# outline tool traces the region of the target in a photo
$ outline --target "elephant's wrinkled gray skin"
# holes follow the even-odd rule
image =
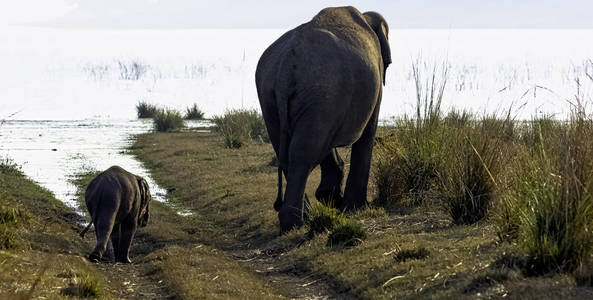
[[[94,178],[87,187],[85,194],[86,205],[91,217],[92,221],[80,234],[82,238],[92,224],[94,224],[97,241],[96,247],[88,258],[92,261],[99,261],[106,250],[108,242],[112,242],[116,261],[130,264],[129,251],[133,238],[138,226],[143,227],[147,225],[149,217],[149,205],[151,196],[147,182],[141,177],[128,172],[119,166],[112,166]]]
[[[266,49],[259,61],[256,73],[256,84],[261,107],[271,141],[279,161],[278,180],[278,195],[274,207],[278,210],[281,230],[285,231],[303,225],[303,197],[307,178],[316,165],[321,164],[322,178],[315,196],[325,202],[331,200],[340,209],[353,210],[365,206],[371,157],[386,69],[391,62],[387,23],[380,14],[373,12],[361,13],[353,7],[325,8],[310,21],[286,33]],[[344,193],[341,188],[343,179],[343,162],[335,148],[352,144],[351,165]],[[282,199],[282,174],[287,180],[284,203]]]

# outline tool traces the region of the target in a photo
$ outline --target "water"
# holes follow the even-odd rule
[[[130,172],[144,177],[149,184],[153,199],[162,202],[166,201],[166,190],[155,183],[141,163],[125,150],[132,144],[132,135],[147,132],[152,129],[152,121],[146,120],[87,119],[85,120],[35,121],[25,121],[11,120],[7,121],[0,126],[0,157],[9,157],[22,167],[23,172],[31,178],[54,193],[57,198],[76,211],[82,214],[75,196],[76,188],[70,181],[76,173],[91,170],[104,170],[113,165],[119,165]],[[205,122],[190,121],[188,126],[193,127],[205,125]],[[187,211],[180,211],[181,214],[187,214]]]
[[[257,62],[264,49],[285,31],[280,29],[251,29],[122,30],[52,29],[17,27],[0,28],[0,118],[19,111],[14,118],[38,120],[79,119],[98,117],[130,119],[134,117],[135,104],[141,100],[180,109],[196,103],[210,116],[223,113],[228,108],[259,108],[254,79]],[[380,118],[414,112],[416,89],[412,74],[412,63],[420,58],[422,75],[429,76],[434,66],[445,62],[449,70],[444,106],[454,106],[480,112],[527,104],[520,113],[521,118],[528,118],[537,113],[554,113],[564,117],[568,106],[567,99],[573,99],[577,89],[576,79],[581,78],[580,92],[590,93],[590,82],[585,73],[593,74],[593,66],[590,61],[593,55],[593,30],[477,30],[467,29],[435,30],[393,29],[390,33],[393,61],[388,70]]]
[[[54,29],[23,27],[0,27],[0,119],[9,119],[0,128],[0,157],[8,156],[20,164],[27,175],[55,193],[58,198],[75,207],[73,200],[74,187],[67,181],[72,174],[88,168],[101,170],[116,164],[148,179],[157,200],[163,200],[167,192],[155,184],[140,163],[125,151],[132,135],[150,130],[150,123],[135,120],[135,106],[140,100],[182,110],[196,102],[209,118],[231,108],[259,108],[253,75],[258,59],[265,48],[287,30],[258,29],[122,30]],[[388,68],[380,118],[385,119],[415,112],[416,90],[412,65],[417,64],[425,84],[434,71],[445,65],[448,71],[444,102],[444,108],[455,107],[479,113],[501,112],[512,107],[514,116],[520,119],[528,119],[534,115],[552,114],[558,118],[565,118],[576,98],[590,103],[593,89],[593,53],[593,30],[437,30],[391,29],[390,36],[393,64]]]

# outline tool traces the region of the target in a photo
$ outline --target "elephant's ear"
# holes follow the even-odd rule
[[[363,15],[368,23],[376,34],[379,40],[381,49],[381,53],[383,61],[384,68],[383,77],[383,84],[385,84],[385,73],[387,68],[392,62],[391,56],[391,52],[388,38],[389,28],[387,23],[383,17],[379,13],[373,12],[365,12]]]

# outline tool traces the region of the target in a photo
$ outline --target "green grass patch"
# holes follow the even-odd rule
[[[22,248],[23,242],[19,235],[16,232],[15,228],[4,225],[0,225],[0,250],[5,249],[17,249]]]
[[[332,229],[328,237],[327,245],[330,247],[350,247],[358,245],[367,238],[366,232],[361,223],[354,219],[348,218],[339,224]]]
[[[12,160],[8,158],[1,158],[0,161],[0,173],[7,175],[22,175],[22,171],[20,166],[18,165]]]
[[[154,129],[159,132],[168,132],[177,131],[185,127],[184,119],[180,112],[173,109],[159,109],[153,118]]]
[[[225,145],[228,148],[239,148],[253,140],[265,142],[269,142],[267,131],[263,117],[257,110],[228,110],[221,116],[215,116],[212,120],[215,125],[218,132],[224,137]]]
[[[329,206],[324,205],[318,202],[314,202],[311,206],[308,211],[308,218],[306,224],[308,231],[308,236],[311,237],[320,233],[330,232],[335,228],[346,221],[346,216],[340,212],[336,209]]]
[[[410,249],[403,249],[397,252],[394,258],[397,262],[405,262],[409,260],[413,260],[424,259],[429,256],[430,253],[426,248],[422,247],[418,247],[420,248]]]
[[[101,287],[99,279],[94,275],[90,273],[86,272],[80,272],[73,274],[67,274],[68,277],[72,277],[72,281],[68,288],[64,289],[61,293],[67,296],[83,298],[100,298],[102,295]]]
[[[31,214],[27,210],[20,208],[7,206],[5,205],[0,205],[0,224],[8,225],[9,224],[24,224],[28,223],[31,218]]]

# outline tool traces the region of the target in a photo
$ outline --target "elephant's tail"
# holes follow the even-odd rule
[[[282,177],[282,169],[279,165],[278,170],[278,189],[277,198],[274,204],[274,209],[279,212],[282,207],[283,202],[282,187],[283,180]]]
[[[84,236],[88,230],[89,230],[93,223],[93,221],[90,221],[88,225],[81,231],[79,235],[80,235],[81,238],[84,238]]]
[[[278,211],[282,208],[283,201],[282,186],[282,180],[283,171],[287,177],[288,175],[288,155],[291,136],[290,122],[289,103],[296,95],[296,77],[294,71],[296,68],[295,64],[297,52],[293,49],[281,63],[281,68],[287,72],[288,72],[286,77],[278,77],[275,86],[275,95],[279,121],[280,133],[278,155],[278,192],[277,199],[274,205],[275,210]]]
[[[86,233],[94,223],[95,225],[98,213],[98,201],[93,201],[96,202],[95,205],[92,210],[89,206],[89,212],[91,215],[91,220],[87,226],[79,233],[80,237],[83,238]],[[100,176],[96,176],[91,182],[87,188],[87,190],[85,193],[85,199],[87,199],[92,196],[90,192],[89,194],[89,187],[92,186],[96,185],[95,181],[97,181],[99,177]],[[91,213],[95,211],[94,215]]]

